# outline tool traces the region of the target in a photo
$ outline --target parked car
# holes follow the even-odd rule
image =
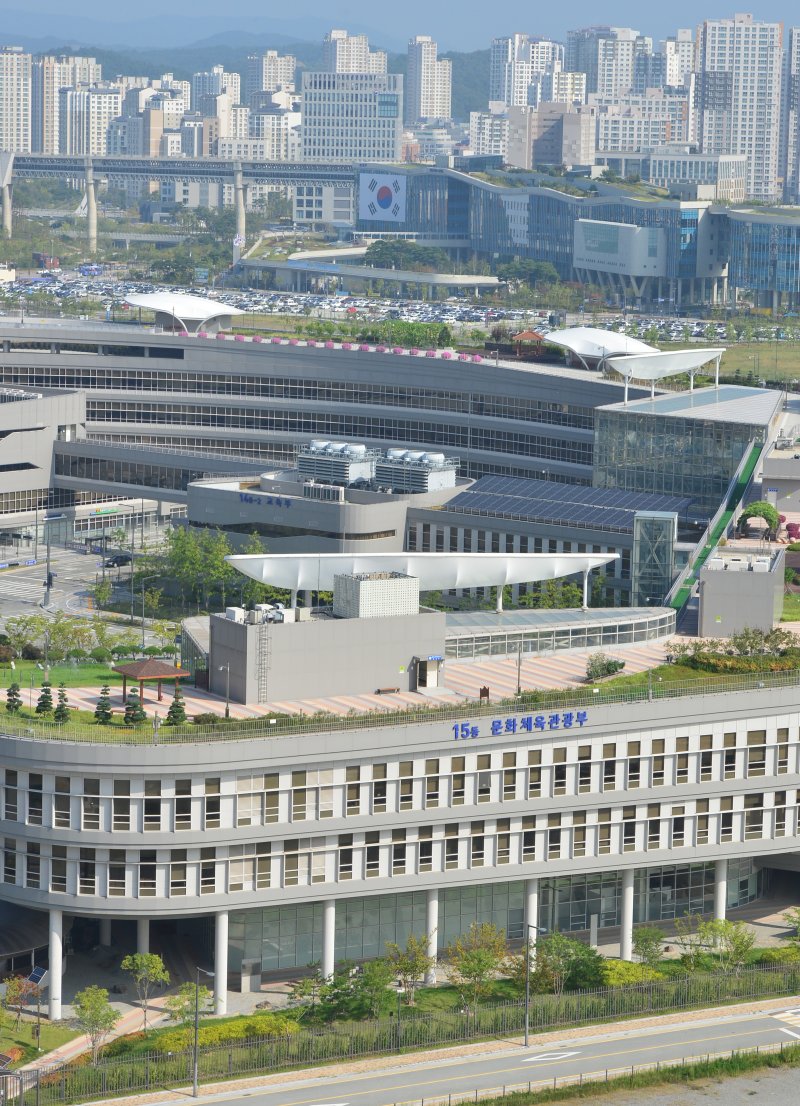
[[[131,564],[132,560],[132,554],[125,552],[121,552],[112,555],[105,560],[105,567],[121,567]]]

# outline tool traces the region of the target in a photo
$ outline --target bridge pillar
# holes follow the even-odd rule
[[[242,249],[245,243],[246,235],[246,220],[245,191],[242,168],[240,163],[234,163],[234,195],[236,222],[236,239],[234,243],[233,259],[234,265],[240,259]]]
[[[97,213],[95,185],[91,160],[87,159],[85,171],[85,181],[87,204],[87,230],[88,250],[91,255],[97,252]]]
[[[8,183],[2,186],[2,227],[3,237],[11,239],[12,235],[12,198],[11,187]]]

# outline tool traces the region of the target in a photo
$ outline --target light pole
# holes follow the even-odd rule
[[[142,620],[141,624],[142,634],[142,651],[145,647],[145,584],[151,580],[158,579],[160,574],[156,574],[142,578],[141,582],[142,600]]]
[[[193,1050],[193,1085],[192,1094],[194,1098],[198,1098],[198,1077],[199,1055],[199,996],[200,978],[201,974],[209,978],[214,978],[214,972],[206,970],[196,966],[195,991],[194,1027]]]
[[[224,665],[220,665],[218,671],[226,671],[226,698],[225,713],[224,717],[227,719],[230,718],[230,663],[228,660]]]
[[[402,998],[405,993],[405,988],[398,984],[397,989],[397,1017],[396,1030],[397,1052],[401,1052],[402,1037],[401,1032],[401,1016]]]
[[[525,949],[525,992],[524,1015],[524,1046],[529,1047],[530,997],[531,942],[530,937],[531,931],[535,933],[542,933],[547,931],[529,922],[526,926]]]

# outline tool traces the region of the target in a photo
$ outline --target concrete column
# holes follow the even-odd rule
[[[88,251],[93,254],[97,251],[97,219],[96,196],[92,163],[87,159],[85,171],[85,182],[87,202],[87,229]]]
[[[11,239],[12,235],[12,194],[10,184],[2,185],[2,223],[3,237]]]
[[[100,920],[100,945],[106,947],[111,946],[111,921],[110,917],[102,917]]]
[[[622,871],[622,891],[620,937],[620,959],[630,961],[633,953],[633,944],[634,886],[634,869],[627,869]]]
[[[496,589],[496,613],[503,613],[503,585],[498,585]]]
[[[582,606],[584,610],[588,609],[589,589],[589,570],[583,572],[583,599]]]
[[[323,905],[323,937],[322,960],[322,975],[325,980],[333,977],[335,960],[335,939],[336,905],[335,900],[326,900]]]
[[[234,163],[234,193],[236,224],[236,237],[244,240],[246,236],[246,221],[245,188],[241,163]],[[243,246],[235,245],[233,253],[234,264],[239,260]]]
[[[150,952],[149,931],[149,918],[137,918],[137,953],[142,954],[146,954]]]
[[[426,913],[427,954],[435,960],[426,972],[424,981],[426,985],[434,985],[436,981],[436,960],[438,949],[437,935],[439,920],[439,894],[438,889],[431,889],[427,890]]]
[[[725,920],[726,916],[727,900],[727,886],[728,864],[727,859],[719,859],[715,863],[714,916],[716,920]]]
[[[51,1022],[59,1021],[61,1017],[63,954],[63,912],[59,909],[51,909],[49,913],[49,1018]]]
[[[539,914],[539,878],[530,878],[526,882],[525,919],[527,939],[531,950],[535,949],[538,936]]]
[[[220,1015],[227,1014],[228,966],[228,911],[221,911],[216,915],[215,926],[214,1000],[215,1014]]]

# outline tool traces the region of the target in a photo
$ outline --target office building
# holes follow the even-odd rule
[[[526,107],[513,107],[509,109],[508,147],[507,152],[508,164],[527,169],[542,166],[591,166],[595,160],[596,121],[593,109],[584,106],[561,103],[543,103],[538,108]]]
[[[32,112],[31,107],[32,85],[32,57],[19,46],[1,46],[0,51],[0,150],[26,153],[32,150]]]
[[[327,72],[334,73],[365,74],[363,73],[387,74],[387,56],[384,50],[370,50],[368,37],[364,34],[350,35],[346,30],[333,29],[324,37],[323,45],[322,69]]]
[[[698,29],[697,58],[698,135],[703,153],[744,154],[748,157],[748,198],[774,202],[780,195],[779,174],[783,29],[781,24],[754,21],[751,15],[737,14],[733,18],[704,21]]]
[[[302,118],[302,156],[305,161],[344,163],[378,162],[391,163],[400,160],[403,110],[403,77],[395,74],[356,72],[306,72],[303,76]]]
[[[74,56],[43,56],[34,59],[32,69],[31,103],[32,123],[32,152],[60,154],[59,92],[61,88],[85,85],[98,85],[102,79],[102,67],[94,58]]]
[[[451,117],[451,62],[446,59],[438,59],[438,44],[428,36],[418,35],[411,39],[408,46],[407,72],[405,84],[405,106],[404,117],[407,124],[429,119],[446,120]]]

